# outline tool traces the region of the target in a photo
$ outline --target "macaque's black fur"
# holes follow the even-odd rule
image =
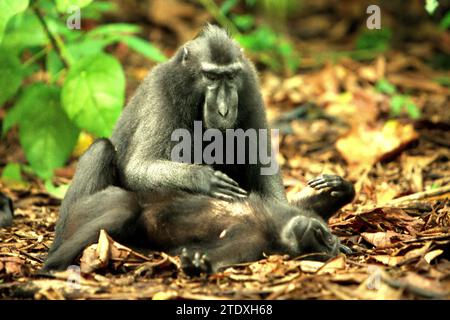
[[[185,191],[205,194],[223,199],[240,198],[240,194],[233,189],[225,177],[219,176],[220,189],[214,182],[214,171],[221,171],[235,181],[243,189],[248,192],[255,192],[266,198],[274,198],[286,201],[285,194],[280,174],[268,175],[260,175],[261,163],[253,164],[229,164],[208,166],[204,165],[181,163],[171,161],[171,151],[178,142],[171,142],[171,135],[174,130],[184,128],[192,132],[194,120],[203,121],[204,129],[208,128],[208,122],[214,128],[224,129],[228,128],[255,129],[267,128],[267,121],[262,97],[260,93],[257,74],[253,65],[243,54],[238,44],[229,37],[225,31],[216,26],[208,25],[196,38],[182,46],[170,60],[155,67],[141,84],[123,112],[116,126],[111,139],[118,152],[118,174],[120,183],[125,189],[133,191]],[[210,95],[208,108],[204,108],[208,87],[214,82],[211,77],[216,77],[230,88],[223,102],[229,106],[228,115],[220,118],[218,111],[219,96]],[[204,73],[202,63],[216,64],[224,68],[221,75]],[[232,69],[231,64],[240,66],[238,70]]]
[[[213,271],[230,264],[255,260],[261,257],[263,253],[285,253],[293,256],[315,251],[330,256],[336,255],[341,247],[338,238],[331,234],[324,220],[353,198],[354,193],[352,185],[337,176],[320,176],[312,182],[292,205],[288,204],[279,172],[273,175],[261,175],[262,163],[207,165],[182,163],[171,161],[171,151],[178,142],[170,141],[174,130],[182,128],[193,131],[194,121],[203,121],[203,129],[267,129],[266,116],[255,67],[243,54],[241,48],[220,28],[209,25],[193,40],[182,46],[170,60],[155,67],[136,91],[118,122],[111,138],[97,140],[80,159],[75,176],[62,204],[54,242],[44,266],[44,270],[63,269],[70,265],[86,246],[96,241],[100,230],[104,229],[114,238],[127,244],[180,254],[184,270],[190,274]],[[268,138],[266,154],[270,155],[270,136]]]
[[[11,199],[1,192],[0,193],[0,227],[8,227],[12,225],[13,219],[14,210],[13,207],[13,203]]]
[[[84,193],[65,207],[65,218],[59,222],[54,243],[44,266],[43,271],[65,269],[71,264],[86,246],[95,242],[101,229],[105,229],[112,237],[126,244],[138,247],[164,251],[174,254],[182,254],[183,269],[194,275],[203,272],[212,272],[231,264],[257,260],[265,254],[279,253],[295,256],[307,253],[318,253],[326,257],[335,256],[342,247],[337,237],[331,234],[323,218],[335,212],[314,211],[314,206],[308,199],[329,204],[332,209],[345,198],[351,200],[353,191],[351,184],[335,176],[325,176],[312,181],[322,181],[320,190],[310,191],[315,197],[305,195],[301,199],[299,207],[276,200],[268,202],[259,195],[254,193],[244,200],[229,202],[199,194],[195,195],[184,192],[131,192],[115,186],[105,186],[104,181],[114,181],[113,170],[108,170],[115,152],[110,141],[101,138],[91,146],[79,162],[76,176],[68,193],[74,193],[84,185],[83,177],[91,183],[91,195]],[[102,159],[105,163],[96,162],[96,166],[88,168],[92,159]],[[89,170],[90,175],[98,180],[92,180],[82,175]],[[332,196],[331,192],[343,192],[337,196]]]

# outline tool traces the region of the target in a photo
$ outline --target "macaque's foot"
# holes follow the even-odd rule
[[[180,258],[181,262],[181,267],[185,274],[191,277],[196,277],[202,274],[208,274],[212,273],[212,268],[211,263],[206,254],[202,254],[197,251],[193,253],[195,254],[190,254],[186,248],[183,248]]]
[[[345,180],[341,177],[336,175],[331,175],[325,174],[308,181],[308,186],[318,191],[324,192],[332,197],[332,198],[345,200],[349,199],[349,203],[353,198],[355,193],[353,185],[349,182]]]

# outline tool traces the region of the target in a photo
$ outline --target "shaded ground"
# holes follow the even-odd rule
[[[334,173],[345,177],[355,183],[357,194],[356,200],[330,220],[331,229],[355,252],[351,255],[341,256],[326,263],[308,261],[306,256],[293,259],[280,256],[272,256],[258,262],[234,267],[206,278],[188,279],[178,270],[178,259],[157,253],[149,257],[142,256],[116,243],[105,234],[101,235],[97,249],[91,248],[85,251],[82,266],[83,272],[79,288],[68,285],[67,279],[74,278],[70,272],[59,273],[53,279],[33,277],[33,273],[41,266],[53,238],[60,201],[50,196],[40,182],[30,178],[31,183],[25,187],[0,182],[0,189],[14,198],[16,209],[14,226],[0,232],[0,297],[47,299],[74,298],[93,299],[172,299],[176,298],[287,299],[450,299],[450,131],[449,88],[434,81],[447,73],[431,69],[427,62],[434,51],[450,53],[450,39],[448,35],[425,35],[426,40],[417,45],[418,31],[401,51],[393,50],[368,62],[361,62],[347,58],[335,63],[318,63],[312,57],[319,52],[329,51],[333,43],[345,43],[337,32],[327,34],[329,42],[319,42],[313,38],[300,44],[311,51],[304,56],[303,70],[296,76],[284,78],[266,72],[262,73],[262,88],[272,125],[281,129],[280,161],[288,196],[292,197],[310,179],[322,173]],[[392,96],[375,90],[375,82],[385,78],[410,97],[421,112],[420,120],[413,121],[405,114],[395,118],[389,116]],[[124,51],[122,59],[126,66],[130,94],[146,72],[148,64]],[[15,132],[11,132],[0,149],[1,166],[10,161],[24,161]],[[77,160],[73,160],[69,166],[58,171],[55,183],[69,182]],[[323,26],[319,33],[331,27]]]

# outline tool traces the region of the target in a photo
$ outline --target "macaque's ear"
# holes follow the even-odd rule
[[[189,52],[187,48],[185,46],[183,49],[182,60],[182,64],[185,64],[189,56]]]

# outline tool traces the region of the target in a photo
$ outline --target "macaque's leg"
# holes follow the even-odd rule
[[[112,144],[108,139],[97,139],[87,150],[79,160],[75,174],[68,190],[62,202],[59,213],[59,218],[56,227],[56,235],[53,243],[49,251],[50,253],[56,250],[61,244],[61,237],[60,235],[65,227],[66,221],[70,212],[72,207],[79,201],[85,197],[92,195],[106,188],[115,184],[115,163],[116,153]]]
[[[60,231],[61,245],[55,250],[50,252],[45,263],[42,271],[57,270],[61,270],[65,269],[72,263],[85,247],[96,242],[98,238],[100,230],[103,229],[111,236],[119,241],[123,241],[133,237],[137,218],[139,217],[141,211],[134,194],[127,192],[116,187],[110,187],[105,190],[87,198],[83,199],[70,210],[66,225]]]

